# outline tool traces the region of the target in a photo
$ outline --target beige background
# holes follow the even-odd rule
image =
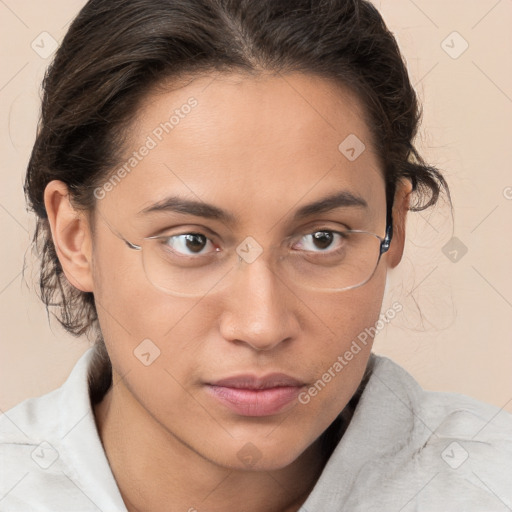
[[[425,106],[420,148],[429,161],[445,170],[453,193],[455,224],[451,222],[448,206],[411,216],[406,256],[400,268],[392,275],[384,309],[397,299],[405,309],[378,336],[374,351],[392,358],[416,377],[427,389],[461,392],[512,411],[512,228],[512,58],[512,0],[375,0],[390,28],[395,34],[407,60],[412,79]],[[22,189],[24,173],[35,132],[38,113],[39,84],[49,60],[30,47],[44,36],[48,50],[50,37],[61,40],[71,19],[84,2],[76,0],[0,0],[2,74],[0,79],[1,143],[1,169],[0,214],[2,263],[0,273],[0,410],[5,410],[27,397],[43,394],[61,384],[80,355],[89,347],[88,342],[68,336],[54,321],[50,329],[44,309],[34,293],[28,266],[26,283],[20,275],[34,220],[26,213]],[[458,247],[443,248],[454,235],[468,250],[464,256]],[[467,41],[468,49],[459,56]],[[457,257],[456,263],[446,256]]]

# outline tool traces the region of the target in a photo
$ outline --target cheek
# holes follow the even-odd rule
[[[141,356],[149,352],[149,361],[162,361],[169,358],[171,349],[168,342],[172,338],[172,359],[176,361],[184,353],[183,346],[189,340],[199,336],[198,330],[204,325],[195,318],[198,299],[180,298],[162,293],[147,280],[142,264],[140,253],[126,248],[121,244],[113,244],[107,239],[105,244],[99,242],[94,257],[94,294],[101,330],[113,364],[120,375],[147,362],[148,356]]]
[[[373,278],[362,287],[335,295],[315,298],[312,308],[321,320],[321,324],[324,335],[312,336],[315,342],[306,342],[303,360],[307,357],[312,364],[316,378],[310,387],[304,391],[299,400],[302,407],[310,409],[310,417],[316,420],[319,433],[336,417],[355,392],[361,380],[369,358],[381,309],[385,283],[386,272],[384,267],[380,267]]]
[[[381,264],[371,280],[361,287],[334,294],[318,294],[312,299],[308,299],[308,306],[316,315],[328,336],[328,346],[338,352],[347,348],[353,339],[357,339],[360,334],[366,332],[370,327],[374,327],[378,320],[381,309],[386,280],[386,268]]]

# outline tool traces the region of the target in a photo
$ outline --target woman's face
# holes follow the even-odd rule
[[[349,92],[324,79],[298,74],[253,78],[236,75],[204,76],[169,92],[153,92],[142,104],[131,129],[120,179],[99,190],[92,248],[92,283],[100,322],[120,393],[132,413],[208,460],[225,467],[276,469],[290,464],[316,440],[342,410],[360,383],[371,350],[371,336],[349,360],[344,356],[359,335],[378,321],[388,267],[398,263],[402,248],[399,238],[393,241],[390,252],[383,256],[372,279],[359,288],[335,293],[301,288],[301,280],[281,280],[280,265],[270,249],[291,236],[304,243],[305,250],[320,250],[307,235],[317,230],[351,228],[385,235],[386,204],[384,180],[358,101]],[[147,279],[140,251],[132,250],[110,230],[105,221],[131,243],[140,244],[144,237],[165,233],[202,233],[211,236],[202,253],[253,237],[263,251],[253,262],[233,260],[239,265],[224,278],[230,280],[200,296],[184,297],[162,292]],[[205,203],[227,213],[235,222],[170,208],[147,211],[170,196]],[[347,204],[296,219],[294,214],[302,207],[342,191],[361,199],[367,204]],[[250,381],[214,384],[224,379],[243,376],[264,377],[277,373],[289,376],[303,387],[289,389],[285,381],[266,382],[274,391],[235,390],[230,386],[253,387]],[[186,244],[177,243],[175,249],[189,255],[195,255]]]

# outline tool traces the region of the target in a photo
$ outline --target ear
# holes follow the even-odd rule
[[[405,242],[406,220],[410,204],[410,198],[412,191],[412,183],[408,180],[402,180],[397,183],[396,188],[393,206],[393,235],[390,247],[386,256],[389,268],[395,268],[401,261],[404,249]]]
[[[57,255],[66,277],[72,285],[82,291],[87,292],[93,291],[92,267],[92,244],[90,227],[86,215],[82,212],[75,210],[70,201],[69,191],[66,184],[61,181],[53,180],[46,186],[44,194],[44,202]]]

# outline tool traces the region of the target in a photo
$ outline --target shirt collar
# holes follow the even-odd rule
[[[372,353],[368,365],[372,373],[359,391],[361,395],[350,423],[326,464],[318,481],[303,506],[304,510],[320,510],[341,506],[356,484],[359,471],[365,466],[388,454],[395,456],[410,442],[415,429],[414,404],[422,390],[413,378],[404,370],[387,358]],[[77,362],[65,383],[59,389],[59,400],[60,420],[56,425],[52,436],[66,465],[71,470],[68,476],[92,502],[99,501],[103,509],[127,511],[110,467],[98,433],[89,393],[88,372],[95,350],[93,346],[85,352]]]
[[[319,510],[341,510],[355,486],[366,489],[370,482],[360,482],[358,476],[366,466],[378,464],[378,460],[391,456],[396,462],[397,458],[410,456],[409,450],[403,448],[421,443],[417,438],[428,435],[428,429],[423,428],[419,419],[414,413],[423,390],[415,380],[404,370],[388,358],[371,353],[369,364],[371,373],[363,390],[352,418],[347,428],[324,468],[315,486],[300,510],[306,511]]]
[[[110,467],[98,433],[89,393],[88,372],[95,348],[91,347],[80,357],[66,381],[60,388],[59,407],[61,420],[56,427],[56,433],[57,443],[63,448],[58,451],[71,472],[68,476],[93,503],[97,502],[101,504],[100,509],[105,510],[127,511]]]

